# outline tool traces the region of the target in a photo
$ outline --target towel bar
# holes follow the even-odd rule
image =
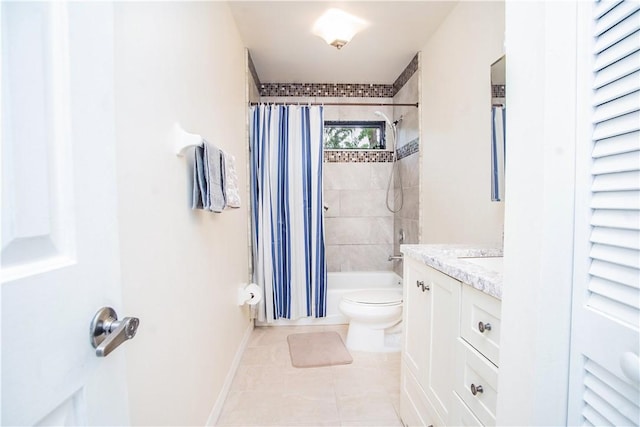
[[[179,123],[176,123],[173,130],[174,144],[177,156],[182,157],[184,156],[184,152],[188,147],[198,146],[202,145],[203,138],[199,135],[187,132],[181,127]]]

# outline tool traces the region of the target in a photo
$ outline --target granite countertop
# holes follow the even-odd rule
[[[496,298],[501,299],[503,277],[501,272],[492,271],[487,268],[465,261],[464,257],[501,257],[503,253],[502,248],[494,247],[482,247],[478,245],[416,245],[401,245],[400,251],[405,255],[434,268],[460,281]]]

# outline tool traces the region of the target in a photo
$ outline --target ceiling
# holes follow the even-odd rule
[[[230,7],[242,38],[249,50],[261,82],[282,83],[369,83],[392,84],[425,43],[455,5],[455,1],[356,1],[328,2],[322,1],[230,1]],[[328,8],[339,8],[366,21],[370,24],[340,50],[326,44],[322,39],[311,32],[314,23]]]

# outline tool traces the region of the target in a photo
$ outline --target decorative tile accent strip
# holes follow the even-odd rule
[[[394,97],[413,75],[418,69],[419,62],[417,53],[410,62],[396,80],[393,84],[393,95]]]
[[[504,98],[506,95],[506,86],[504,85],[492,85],[492,98]]]
[[[261,83],[259,87],[260,89],[260,96],[285,96],[308,97],[367,97],[378,98],[387,97],[391,98],[394,96],[393,89],[393,85],[383,84],[342,83],[341,83]]]
[[[406,157],[419,151],[419,138],[417,138],[397,149],[397,156],[398,160],[400,160]]]
[[[258,75],[253,61],[251,56],[249,52],[248,53],[248,64],[249,70],[251,74],[258,89],[261,87],[261,83]]]
[[[393,162],[393,152],[381,150],[324,150],[324,162],[335,163],[362,163],[385,162]]]

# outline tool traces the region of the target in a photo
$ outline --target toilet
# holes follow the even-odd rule
[[[349,320],[349,324],[346,345],[349,349],[357,351],[380,352],[395,352],[400,351],[400,324],[402,316],[402,290],[383,289],[385,290],[363,290],[351,292],[344,294],[338,308]]]

